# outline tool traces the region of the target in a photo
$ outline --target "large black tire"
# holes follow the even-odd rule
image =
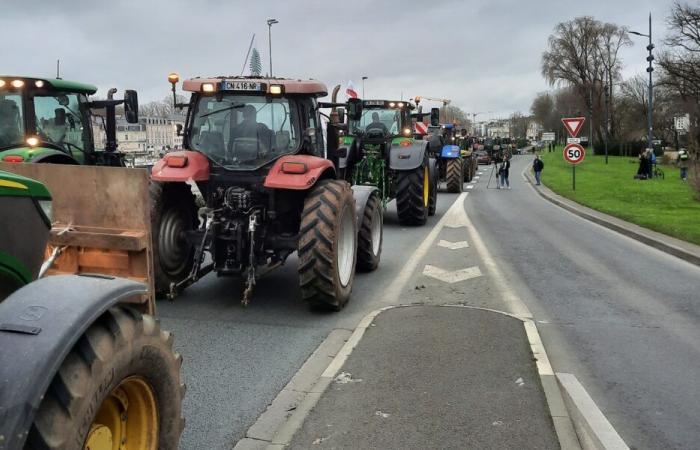
[[[336,180],[323,180],[318,182],[305,199],[301,223],[298,247],[300,285],[302,299],[308,302],[310,307],[337,311],[343,308],[349,299],[355,275],[357,246],[357,229],[355,217],[355,202],[350,185],[346,181]]]
[[[464,181],[468,183],[472,181],[473,177],[473,162],[471,158],[471,157],[468,158],[463,160],[464,180]]]
[[[195,262],[194,258],[195,248],[185,240],[185,233],[189,230],[197,229],[198,224],[196,202],[189,185],[182,183],[165,183],[151,182],[149,188],[150,197],[155,290],[158,296],[163,296],[169,294],[171,283],[178,283],[189,275]]]
[[[446,166],[446,177],[447,191],[453,193],[458,193],[462,192],[464,180],[463,163],[462,158],[447,159]]]
[[[430,189],[431,187],[428,161],[427,157],[421,166],[413,170],[399,171],[397,177],[396,203],[399,220],[402,224],[420,226],[426,223],[429,211]]]
[[[87,439],[95,439],[98,432],[104,437],[106,428],[113,439],[120,439],[113,424],[107,419],[117,417],[127,421],[120,424],[128,430],[140,429],[141,440],[131,433],[126,448],[177,449],[184,423],[181,413],[184,388],[180,381],[181,357],[172,351],[172,334],[160,329],[158,322],[151,316],[143,315],[131,308],[113,307],[90,326],[64,360],[43,398],[28,436],[26,448],[35,449],[66,450],[83,449]],[[139,424],[139,418],[148,417]]]
[[[431,158],[429,161],[429,168],[431,180],[431,190],[429,196],[428,215],[433,217],[436,213],[437,205],[437,199],[439,188],[439,172],[436,160]]]
[[[379,265],[381,254],[383,238],[383,207],[379,195],[375,192],[370,195],[364,210],[362,220],[358,234],[357,269],[361,271],[367,272],[375,270]]]

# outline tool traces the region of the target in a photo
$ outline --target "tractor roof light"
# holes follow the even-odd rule
[[[15,88],[21,88],[24,86],[25,82],[22,80],[16,79],[11,82],[11,86]]]
[[[178,73],[174,72],[173,72],[168,75],[168,82],[174,85],[178,83],[180,78]]]
[[[44,82],[43,80],[36,80],[34,84],[35,84],[35,87],[39,88],[43,88],[45,83]]]
[[[406,105],[402,102],[400,102],[396,105],[400,108],[402,108]]]
[[[283,86],[281,85],[270,85],[268,91],[269,94],[272,95],[282,95],[283,93]]]
[[[37,137],[31,136],[33,137],[28,137],[26,140],[27,145],[28,145],[31,147],[36,147],[40,142],[40,141]]]
[[[212,93],[216,91],[216,85],[213,83],[202,83],[201,88],[202,92],[208,93]]]
[[[394,102],[390,102],[389,105],[390,108],[392,108],[396,106],[396,104]]]
[[[0,79],[0,88],[3,88],[6,84],[6,82],[4,80]]]

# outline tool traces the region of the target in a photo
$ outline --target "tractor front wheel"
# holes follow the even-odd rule
[[[301,222],[298,249],[300,285],[302,298],[315,308],[338,311],[344,307],[348,300],[351,292],[356,269],[357,233],[355,214],[355,202],[351,187],[347,182],[339,180],[323,180],[318,182],[305,199]]]
[[[398,216],[401,223],[409,225],[424,225],[427,220],[429,208],[431,189],[431,180],[428,159],[426,158],[421,166],[412,170],[399,171],[397,178],[397,190],[396,199]]]
[[[434,216],[436,213],[437,203],[437,199],[439,187],[439,171],[437,163],[437,160],[431,158],[429,161],[429,169],[431,180],[431,190],[429,198],[428,213],[429,216]]]
[[[371,194],[365,207],[358,235],[357,270],[368,272],[375,270],[379,265],[382,247],[383,235],[383,206],[379,196],[376,192]]]
[[[130,308],[113,307],[91,325],[63,361],[40,405],[27,440],[27,447],[56,450],[81,449],[111,449],[142,450],[177,449],[185,421],[181,417],[184,386],[180,382],[181,357],[172,351],[172,334],[162,330],[155,319]]]
[[[197,219],[195,199],[189,186],[183,183],[163,183],[151,182],[149,188],[151,200],[151,216],[155,286],[156,294],[161,296],[169,294],[171,284],[176,284],[185,279],[190,273],[195,262],[194,257],[195,249],[186,239],[187,232],[197,228]]]
[[[455,158],[447,160],[446,173],[447,191],[453,193],[458,193],[462,192],[464,180],[463,161],[461,158]]]

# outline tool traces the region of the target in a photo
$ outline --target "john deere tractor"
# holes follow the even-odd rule
[[[181,357],[172,351],[173,338],[154,318],[149,223],[147,201],[148,183],[147,172],[118,168],[39,164],[0,164],[0,450],[41,449],[177,449],[184,422],[181,417],[184,386],[180,382]]]
[[[44,163],[124,166],[121,156],[117,151],[116,134],[116,106],[123,104],[125,117],[128,123],[138,123],[138,103],[136,91],[125,90],[124,100],[113,99],[114,89],[110,90],[107,100],[89,101],[88,96],[96,93],[97,88],[92,85],[59,79],[7,76],[0,75],[0,162],[39,162]],[[92,113],[96,110],[104,110],[104,127],[106,138],[104,149],[96,149],[92,127]]]
[[[376,100],[362,100],[362,115],[357,118],[350,118],[339,137],[337,147],[329,141],[329,154],[336,159],[340,176],[353,185],[362,186],[376,186],[380,193],[384,206],[395,198],[399,220],[406,225],[424,225],[428,216],[435,214],[437,191],[437,169],[435,159],[430,156],[429,141],[415,139],[412,120],[414,105],[406,101]]]

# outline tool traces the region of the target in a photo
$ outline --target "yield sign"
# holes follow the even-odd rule
[[[563,118],[561,119],[565,127],[569,133],[571,137],[577,137],[585,121],[585,117],[576,117],[574,118]]]

